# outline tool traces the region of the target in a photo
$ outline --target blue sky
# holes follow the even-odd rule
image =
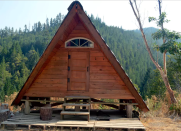
[[[34,23],[40,21],[41,23],[45,23],[46,17],[50,19],[51,18],[55,18],[58,13],[62,13],[62,14],[66,15],[68,11],[67,10],[72,1],[68,0],[69,1],[44,1],[38,0],[40,1],[0,1],[0,28],[4,28],[5,26],[9,27],[13,27],[16,29],[20,29],[18,28],[24,29],[24,25],[26,24],[31,29]],[[96,17],[97,16],[101,18],[108,25],[116,26],[121,27],[128,30],[134,29],[138,29],[138,26],[135,17],[129,4],[128,0],[112,1],[82,1],[80,0],[81,3],[84,9],[85,10],[86,10],[88,14],[92,14]],[[166,11],[168,15],[168,19],[172,20],[171,21],[170,23],[165,25],[165,27],[171,30],[175,30],[181,32],[181,28],[180,23],[181,23],[181,19],[179,15],[180,5],[181,7],[181,1],[163,1],[163,11]],[[156,0],[147,1],[149,0],[145,1],[139,1],[140,11],[142,18],[144,22],[144,27],[156,27],[156,24],[152,23],[148,23],[148,17],[151,16],[158,16],[157,4]]]

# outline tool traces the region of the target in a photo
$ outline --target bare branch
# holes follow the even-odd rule
[[[140,15],[136,13],[135,9],[131,0],[129,0],[130,2],[130,4],[134,13],[135,16],[138,22],[140,30],[142,34],[142,36],[144,40],[144,42],[146,46],[147,50],[152,61],[157,68],[157,69],[162,70],[162,69],[158,63],[157,63],[153,57],[153,56],[147,42],[146,37],[143,30],[141,21],[139,17],[137,16]],[[135,2],[136,0],[133,1]],[[138,11],[138,8],[137,9]]]
[[[139,20],[140,19],[140,15],[136,2],[136,0],[134,0],[135,5],[137,12]]]

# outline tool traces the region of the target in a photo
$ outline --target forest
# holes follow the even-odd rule
[[[31,28],[26,25],[25,24],[24,29],[15,30],[13,27],[5,27],[4,29],[0,29],[0,99],[4,102],[5,95],[10,96],[11,94],[20,90],[34,67],[61,24],[65,16],[60,13],[54,18],[46,19],[46,23],[36,22]],[[162,97],[165,93],[166,89],[160,74],[150,59],[140,32],[139,30],[126,30],[122,27],[107,26],[99,17],[95,17],[91,14],[90,18],[93,23],[106,42],[114,53],[122,66],[141,95],[142,95],[143,99],[149,98],[153,95],[158,97]],[[179,88],[181,83],[181,54],[179,53],[172,55],[167,52],[167,65],[168,75],[169,81],[173,90],[179,92]],[[161,45],[161,40],[154,40],[152,37],[152,33],[156,32],[158,29],[152,27],[148,28],[144,28],[145,33],[154,58],[163,67],[163,55],[155,47],[155,45]]]

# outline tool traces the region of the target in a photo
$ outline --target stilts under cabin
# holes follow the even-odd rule
[[[87,127],[95,129],[96,128],[144,129],[144,127],[138,119],[138,115],[136,111],[133,111],[133,106],[137,106],[141,110],[145,112],[150,111],[118,61],[89,18],[84,11],[82,6],[79,1],[75,1],[68,7],[68,13],[49,44],[17,96],[11,105],[18,105],[25,104],[24,114],[17,116],[6,121],[2,124],[28,125],[30,127],[34,125],[38,125],[45,128],[52,127]],[[94,104],[111,107],[109,110],[93,109]],[[63,108],[54,108],[59,104]],[[113,102],[103,101],[108,99]],[[35,110],[35,107],[39,107],[39,110]],[[60,98],[58,99],[52,99],[54,98]]]

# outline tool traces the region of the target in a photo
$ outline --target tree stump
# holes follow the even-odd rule
[[[9,109],[3,109],[5,110],[0,110],[0,123],[7,120],[8,118],[9,113]]]
[[[50,107],[41,107],[40,110],[40,119],[43,120],[51,120],[52,118],[52,108]]]

